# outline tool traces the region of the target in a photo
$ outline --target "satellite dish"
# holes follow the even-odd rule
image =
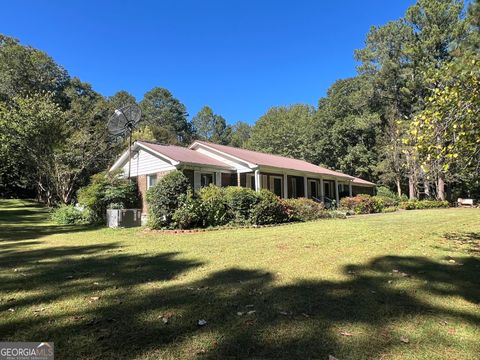
[[[141,118],[141,110],[138,105],[128,105],[114,111],[108,122],[108,130],[110,134],[117,137],[121,137],[125,138],[127,135],[129,138],[129,162],[128,177],[130,180],[131,166],[131,159],[132,137],[133,130],[135,129]]]

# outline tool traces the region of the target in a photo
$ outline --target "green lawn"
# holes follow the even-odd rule
[[[341,359],[479,359],[480,348],[480,209],[453,209],[410,211],[340,220],[330,220],[260,229],[223,230],[193,234],[168,235],[135,229],[116,230],[100,228],[57,226],[49,223],[47,211],[26,202],[0,200],[0,339],[14,341],[54,341],[57,359],[109,359],[250,358],[327,359],[329,354]],[[207,326],[196,326],[199,319],[207,320]]]

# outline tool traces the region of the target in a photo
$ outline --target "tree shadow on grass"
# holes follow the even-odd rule
[[[129,359],[142,357],[157,358],[181,358],[201,356],[209,358],[326,358],[330,354],[342,359],[378,358],[395,346],[401,346],[400,335],[389,325],[418,316],[441,320],[447,317],[466,324],[479,324],[479,314],[437,307],[421,299],[420,292],[426,292],[441,296],[457,296],[477,305],[480,300],[476,278],[480,264],[478,258],[468,257],[458,259],[460,266],[419,257],[379,257],[364,265],[349,265],[344,268],[345,281],[299,281],[292,284],[278,285],[274,274],[264,270],[230,268],[208,274],[200,280],[183,282],[182,277],[192,270],[199,270],[203,262],[184,259],[177,253],[164,253],[152,255],[123,253],[122,248],[113,242],[94,246],[64,247],[10,253],[7,259],[0,259],[0,270],[10,269],[20,263],[22,267],[15,275],[2,280],[1,289],[14,294],[25,293],[2,301],[0,311],[9,317],[0,322],[0,338],[7,340],[54,340],[58,358]],[[373,327],[372,333],[366,338],[355,333],[346,344],[339,333],[357,325]],[[445,332],[438,331],[420,345],[441,342]],[[408,292],[396,286],[397,282],[412,281]],[[206,319],[207,325],[203,327],[197,325],[198,319]],[[80,300],[69,306],[68,299]],[[9,307],[16,310],[11,313],[5,312]]]
[[[33,202],[29,201],[22,201],[0,200],[0,241],[22,241],[35,239],[50,235],[57,234],[78,232],[87,231],[91,231],[99,228],[99,226],[83,225],[56,225],[51,223],[49,218],[50,214],[49,209]]]

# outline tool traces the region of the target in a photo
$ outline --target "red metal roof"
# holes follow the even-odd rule
[[[353,184],[364,185],[376,186],[376,184],[365,180],[360,178],[355,177],[353,180]]]
[[[247,162],[262,166],[268,166],[278,168],[287,169],[320,174],[341,177],[351,179],[354,177],[345,174],[312,164],[305,161],[281,156],[254,151],[222,145],[220,145],[204,141],[196,141],[191,147],[196,143],[202,144]]]
[[[173,160],[180,162],[188,163],[192,164],[209,165],[219,167],[226,169],[231,169],[233,168],[224,163],[198,152],[185,147],[170,145],[164,145],[156,144],[144,141],[136,141],[140,144],[154,151],[164,155]]]

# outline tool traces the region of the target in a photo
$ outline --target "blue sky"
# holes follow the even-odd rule
[[[131,93],[140,101],[145,92],[155,86],[166,87],[187,106],[190,115],[194,115],[203,105],[209,105],[231,123],[241,120],[252,123],[272,106],[305,103],[315,105],[335,80],[355,75],[354,50],[362,47],[370,26],[383,24],[401,17],[414,0],[290,1],[119,1],[49,1],[23,0],[3,2],[0,17],[0,32],[20,39],[22,43],[44,50],[69,71],[70,75],[79,77],[104,95],[109,96],[122,89]]]

